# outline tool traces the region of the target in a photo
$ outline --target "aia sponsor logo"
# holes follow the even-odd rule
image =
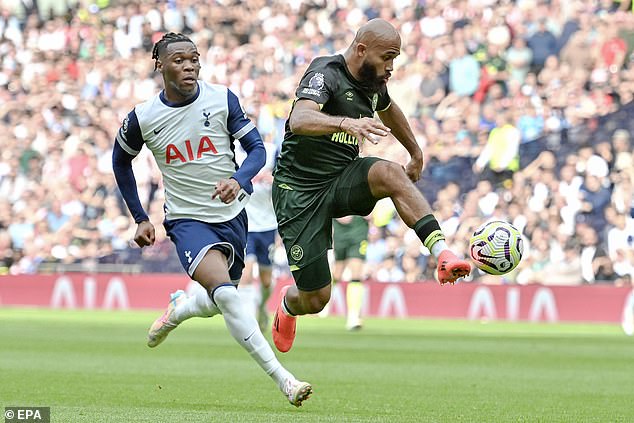
[[[167,145],[165,153],[165,163],[169,165],[174,161],[182,163],[199,159],[200,159],[206,151],[215,154],[219,153],[209,137],[203,136],[198,142],[197,144],[192,143],[191,140],[186,140],[180,147],[177,145],[172,143]]]

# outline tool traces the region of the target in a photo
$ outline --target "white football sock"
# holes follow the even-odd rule
[[[449,248],[445,241],[446,240],[440,240],[436,241],[432,246],[431,252],[435,257],[439,256],[441,252]]]
[[[292,374],[285,369],[279,362],[270,346],[260,331],[258,324],[254,316],[245,311],[239,295],[236,288],[230,284],[218,286],[213,292],[213,298],[217,306],[221,311],[224,317],[225,323],[229,331],[234,338],[254,359],[260,366],[278,385],[282,389],[287,379],[294,378]]]
[[[171,323],[179,324],[188,319],[194,317],[211,317],[221,312],[212,301],[206,289],[200,287],[181,304],[175,308],[169,319]]]
[[[238,291],[244,306],[246,312],[250,313],[254,316],[256,316],[257,309],[256,292],[255,286],[251,284],[249,285],[239,286]]]

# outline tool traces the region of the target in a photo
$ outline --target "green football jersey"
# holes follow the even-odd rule
[[[320,189],[329,185],[333,178],[337,177],[349,163],[359,155],[359,140],[343,131],[319,136],[295,135],[290,130],[288,119],[285,125],[285,136],[275,170],[275,183],[296,190],[307,190]],[[296,92],[296,99],[309,99],[319,103],[322,112],[330,115],[354,118],[373,117],[375,112],[385,110],[390,104],[390,98],[386,88],[382,92],[374,93],[356,80],[350,73],[342,55],[317,57],[309,66],[302,78]]]

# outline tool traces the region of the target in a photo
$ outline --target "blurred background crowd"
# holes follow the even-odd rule
[[[141,250],[130,245],[135,228],[115,185],[111,168],[111,147],[123,117],[135,106],[160,90],[162,82],[151,58],[152,45],[167,31],[184,32],[199,46],[202,80],[227,85],[237,94],[267,143],[279,144],[296,85],[309,62],[315,57],[344,51],[358,27],[368,19],[381,16],[394,24],[402,35],[403,47],[388,87],[392,97],[409,118],[426,158],[426,169],[417,186],[426,194],[452,247],[466,256],[469,237],[476,227],[490,219],[509,220],[525,237],[525,255],[517,270],[500,278],[474,272],[471,279],[491,283],[583,284],[594,283],[630,284],[634,273],[634,166],[632,154],[634,129],[634,17],[631,1],[583,0],[393,0],[389,1],[166,0],[21,1],[3,0],[0,7],[0,273],[14,274],[59,271],[183,272],[169,240],[159,232],[155,246]],[[398,217],[390,200],[381,201],[371,215],[367,262],[367,277],[384,282],[412,282],[433,279],[434,259]],[[154,224],[162,222],[162,186],[152,157],[146,150],[133,162],[141,198]],[[408,154],[394,139],[363,147],[363,152],[406,163]],[[284,249],[279,242],[274,255],[276,276],[287,272]]]

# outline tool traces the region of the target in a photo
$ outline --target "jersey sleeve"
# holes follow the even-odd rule
[[[391,104],[391,99],[388,92],[387,88],[386,88],[383,93],[379,94],[376,110],[380,112],[386,110]]]
[[[332,73],[326,68],[319,66],[310,66],[302,78],[296,91],[296,95],[297,99],[309,99],[314,101],[320,105],[324,105],[329,99],[334,91],[334,88],[337,82]]]
[[[232,176],[247,193],[251,194],[253,190],[251,180],[260,170],[264,166],[266,159],[266,154],[262,139],[257,129],[247,116],[241,106],[237,97],[231,90],[227,90],[228,112],[227,123],[227,127],[232,136],[239,141],[247,156],[240,167]]]
[[[116,140],[123,150],[134,157],[139,154],[144,143],[138,119],[135,110],[132,110],[125,118],[116,136]]]
[[[247,116],[240,104],[238,98],[231,90],[227,90],[228,115],[227,118],[227,128],[232,137],[239,140],[245,135],[255,128],[255,126],[251,120]]]
[[[141,204],[132,167],[132,161],[135,156],[139,154],[144,142],[143,140],[135,111],[133,110],[125,118],[116,136],[115,145],[113,149],[112,160],[113,171],[117,185],[128,208],[136,223],[149,219]]]

